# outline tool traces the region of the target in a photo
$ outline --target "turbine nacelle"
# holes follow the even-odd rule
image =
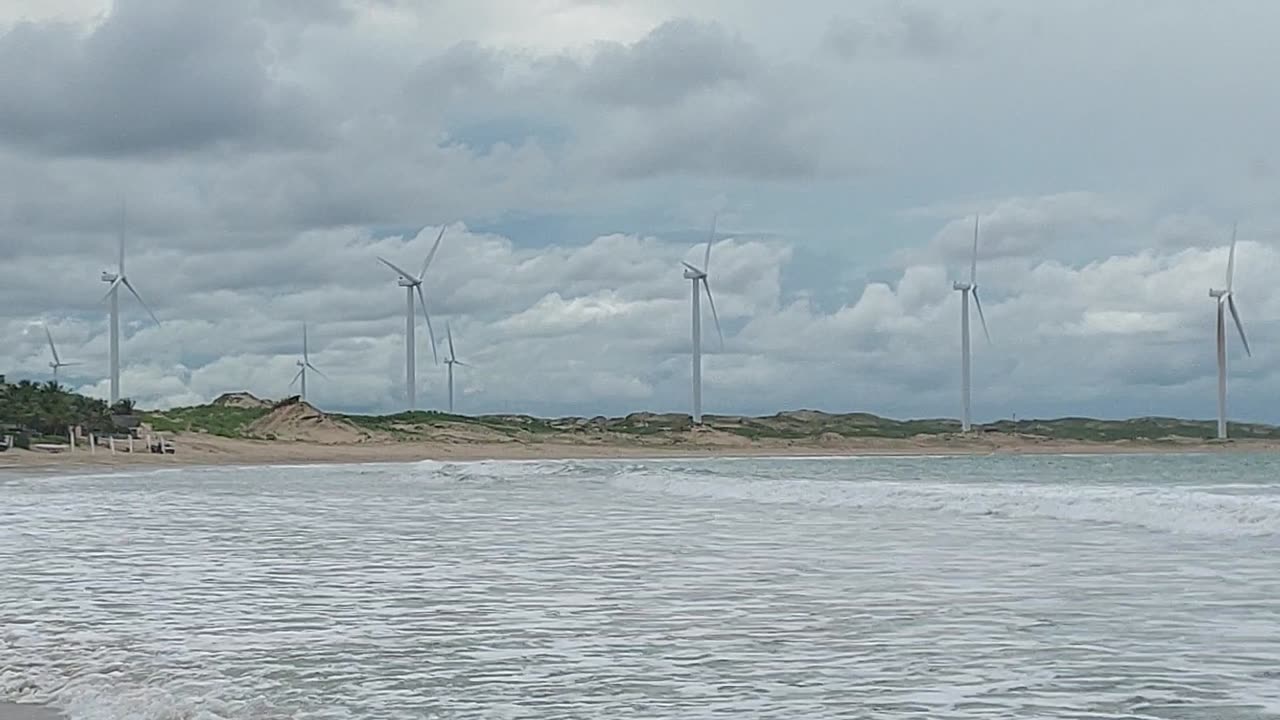
[[[683,274],[683,278],[690,280],[701,280],[708,277],[708,273],[687,263],[684,263],[685,268]]]
[[[1223,290],[1209,289],[1209,296],[1218,300],[1221,302],[1222,300],[1230,295],[1230,291]]]
[[[108,283],[114,283],[120,276],[116,273],[108,271],[103,271],[101,274],[101,281]]]
[[[969,283],[957,282],[953,282],[953,289],[957,291],[968,291],[974,289],[976,286]]]
[[[396,281],[400,287],[409,288],[419,287],[422,283],[419,280],[409,279],[402,276]]]

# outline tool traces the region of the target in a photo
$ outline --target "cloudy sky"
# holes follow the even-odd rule
[[[106,396],[107,323],[100,272],[113,266],[121,203],[128,203],[128,274],[162,321],[157,328],[133,299],[123,300],[123,392],[150,406],[194,404],[238,388],[273,397],[286,395],[307,321],[313,362],[331,378],[311,383],[311,400],[330,409],[385,411],[404,407],[403,292],[376,255],[417,268],[443,225],[446,235],[425,287],[438,335],[448,320],[468,369],[458,372],[459,410],[569,414],[688,409],[690,300],[679,262],[694,257],[719,213],[710,274],[725,337],[722,351],[707,322],[706,410],[759,413],[802,407],[911,416],[958,414],[959,299],[950,282],[962,276],[974,213],[983,217],[979,278],[993,342],[974,343],[976,417],[1214,415],[1213,287],[1222,286],[1232,222],[1239,221],[1237,295],[1255,354],[1230,341],[1233,417],[1280,422],[1280,139],[1280,95],[1273,91],[1280,7],[1257,1],[1120,3],[1097,0],[842,1],[685,0],[10,0],[0,5],[0,343],[0,373],[48,379],[47,322],[65,359],[84,361],[62,377],[83,392]],[[429,408],[444,403],[444,375],[419,324],[419,402]]]

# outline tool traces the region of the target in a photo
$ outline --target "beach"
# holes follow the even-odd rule
[[[1280,448],[1280,442],[1266,440],[1204,441],[1191,440],[1092,442],[1068,441],[994,433],[970,436],[933,436],[905,439],[882,438],[768,439],[753,440],[714,431],[699,431],[681,436],[583,438],[579,436],[497,440],[492,435],[476,438],[454,436],[430,440],[337,442],[227,438],[201,433],[180,433],[171,437],[177,452],[171,455],[121,451],[114,453],[100,447],[93,453],[84,448],[56,453],[15,450],[0,454],[0,469],[87,467],[258,465],[380,462],[591,459],[640,459],[694,457],[796,457],[901,456],[1017,454],[1079,454],[1273,452]]]

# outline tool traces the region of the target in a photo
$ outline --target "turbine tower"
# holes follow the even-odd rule
[[[708,279],[709,258],[715,235],[716,220],[713,216],[711,232],[706,245],[702,269],[687,262],[681,262],[685,269],[682,277],[692,282],[692,364],[693,424],[702,425],[701,320],[700,298],[701,291],[705,289],[722,349],[724,341]]]
[[[424,262],[421,271],[416,276],[379,256],[377,259],[399,275],[398,285],[406,289],[406,307],[405,324],[406,346],[406,387],[409,410],[416,409],[416,391],[415,316],[414,300],[415,292],[420,303],[428,331],[434,360],[437,365],[439,362],[434,335],[422,288],[424,277],[439,247],[446,228],[442,226],[435,242]]]
[[[314,366],[309,360],[307,326],[304,322],[303,327],[303,343],[302,358],[295,363],[300,369],[290,384],[291,388],[301,380],[300,391],[300,398],[305,401],[307,396],[307,371],[311,370],[323,378],[328,379],[325,375]]]
[[[1221,440],[1227,438],[1227,411],[1226,404],[1227,382],[1226,374],[1227,370],[1226,339],[1224,304],[1229,310],[1247,355],[1251,356],[1251,352],[1241,320],[1233,297],[1233,282],[1236,242],[1236,227],[1234,223],[1228,261],[1225,290],[1210,289],[1209,294],[1217,302],[1216,325],[1216,339],[1218,382],[1218,410],[1217,437]]]
[[[111,284],[103,300],[110,300],[110,335],[109,339],[110,403],[114,406],[120,399],[120,372],[119,349],[120,334],[119,321],[119,290],[122,285],[134,296],[159,327],[159,320],[129,281],[125,271],[125,207],[122,202],[120,214],[120,225],[118,251],[118,264],[116,272],[102,271],[101,280]]]
[[[975,215],[974,228],[974,237],[969,282],[953,282],[953,289],[961,293],[961,341],[962,431],[968,433],[971,429],[971,381],[969,296],[972,295],[987,341],[990,342],[990,337],[978,294],[978,287],[976,281],[976,266],[978,242],[978,219]]]
[[[43,325],[51,352],[52,360],[49,364],[53,372],[53,380],[56,385],[57,382],[59,369],[63,367],[78,365],[78,362],[69,362],[61,360],[50,331],[46,323]]]
[[[447,369],[448,399],[448,409],[450,413],[454,413],[454,366],[471,367],[470,365],[464,362],[457,360],[451,333],[451,328],[447,321],[446,328],[448,351],[448,356],[445,361]]]

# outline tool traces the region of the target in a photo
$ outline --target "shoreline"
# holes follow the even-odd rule
[[[43,704],[27,703],[22,703],[0,700],[0,720],[64,720],[65,716]]]
[[[271,441],[232,439],[200,434],[181,434],[174,437],[177,452],[173,455],[81,450],[59,453],[13,450],[0,454],[0,471],[233,466],[312,465],[379,463],[570,460],[645,460],[703,458],[745,458],[958,457],[1000,455],[1063,455],[1200,454],[1280,451],[1280,442],[1256,440],[1229,441],[1099,442],[1054,441],[1013,436],[910,439],[870,438],[832,442],[775,441],[709,442],[640,442],[488,441],[444,442],[418,441],[320,444],[300,441]]]

